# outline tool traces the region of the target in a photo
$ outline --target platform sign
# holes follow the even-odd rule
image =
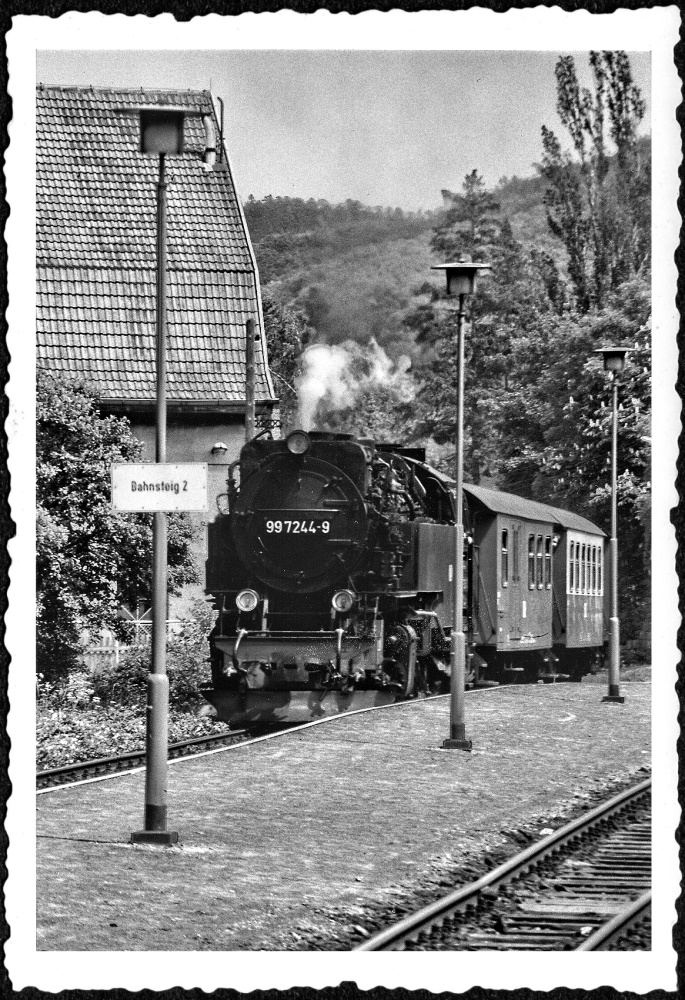
[[[112,464],[112,505],[114,510],[131,512],[180,511],[206,511],[208,503],[208,463],[166,464],[168,463]]]

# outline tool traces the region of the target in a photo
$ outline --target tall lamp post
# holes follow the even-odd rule
[[[167,614],[167,512],[156,511],[153,515],[153,593],[152,660],[147,689],[146,770],[144,830],[131,833],[131,843],[175,844],[178,840],[178,832],[167,831],[167,777],[169,685],[166,670]],[[157,193],[156,356],[156,464],[166,463],[166,348],[167,304],[167,233],[166,220],[167,202],[165,164],[165,156],[183,153],[184,112],[176,109],[156,108],[140,111],[141,153],[159,156],[159,172]]]
[[[610,584],[611,592],[609,630],[609,670],[608,693],[602,700],[611,703],[623,703],[624,699],[619,692],[620,636],[618,609],[618,555],[617,532],[617,436],[618,414],[618,378],[625,366],[625,357],[630,349],[622,347],[607,347],[593,352],[602,355],[605,370],[611,374],[612,384],[612,436],[611,459],[611,533],[609,546],[610,564]]]
[[[463,618],[464,535],[463,516],[463,474],[464,456],[463,437],[464,415],[464,346],[465,302],[475,291],[476,279],[479,272],[491,266],[486,264],[466,261],[433,265],[433,270],[445,270],[448,296],[458,296],[457,373],[456,498],[455,553],[453,583],[453,622],[451,631],[450,726],[450,737],[443,741],[442,748],[471,751],[472,741],[466,738],[465,721],[465,695],[466,647]]]

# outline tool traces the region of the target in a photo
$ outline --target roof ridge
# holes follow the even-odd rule
[[[134,94],[138,93],[145,94],[154,93],[204,95],[212,93],[209,89],[174,88],[156,87],[130,87],[110,86],[106,87],[89,85],[47,84],[40,82],[36,86],[37,90],[44,91],[48,90],[59,91],[94,93],[119,93]]]

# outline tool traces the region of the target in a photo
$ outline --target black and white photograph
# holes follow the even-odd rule
[[[469,988],[676,990],[677,694],[676,465],[680,424],[676,307],[680,80],[673,58],[680,22],[676,6],[593,15],[540,7],[509,11],[271,14],[175,19],[93,14],[16,18],[7,39],[13,112],[7,149],[10,505],[13,523],[8,613],[10,776],[6,967],[14,989],[256,989],[355,985],[461,992]]]

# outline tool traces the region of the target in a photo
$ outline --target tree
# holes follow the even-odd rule
[[[624,639],[639,638],[649,617],[650,405],[650,289],[644,279],[635,279],[608,296],[605,308],[582,314],[570,311],[560,316],[543,317],[527,338],[515,341],[512,361],[517,381],[503,407],[502,488],[583,514],[608,531],[610,524],[611,385],[594,350],[608,344],[624,344],[633,348],[619,383],[619,417],[618,458],[620,614]]]
[[[111,511],[111,463],[140,460],[142,447],[132,435],[126,419],[99,416],[92,394],[84,384],[69,383],[39,370],[37,382],[37,669],[48,678],[62,675],[77,663],[80,636],[86,628],[96,633],[105,626],[121,636],[125,627],[118,616],[118,607],[150,593],[151,547],[151,519],[149,515],[128,515]],[[185,514],[169,517],[169,581],[172,591],[199,578],[190,553],[191,525]]]
[[[499,205],[491,193],[487,191],[483,179],[475,169],[465,176],[461,194],[445,190],[441,192],[446,211],[434,230],[431,242],[431,250],[446,260],[457,260],[462,257],[474,260],[484,260],[497,237],[499,229]]]
[[[493,203],[487,192],[480,189],[480,182],[476,170],[466,178],[464,200],[470,199],[474,189],[470,181],[478,180],[478,199],[486,221],[481,225],[475,215],[470,216],[474,232],[489,235],[487,260],[493,267],[492,275],[478,284],[477,294],[469,304],[471,319],[465,343],[465,476],[476,485],[484,478],[496,483],[502,474],[503,440],[507,432],[504,416],[505,408],[511,403],[517,380],[513,360],[513,344],[520,339],[525,339],[540,317],[550,312],[558,313],[564,302],[563,285],[553,261],[545,252],[529,250],[516,240],[506,219],[495,228],[487,222]],[[446,301],[444,293],[433,290],[429,303],[423,303],[406,318],[407,325],[416,332],[416,340],[426,348],[414,367],[414,374],[423,386],[417,397],[415,431],[418,436],[431,436],[439,444],[456,440],[456,303]],[[451,253],[437,227],[433,246],[439,245],[445,256],[457,256]]]
[[[567,252],[569,273],[581,311],[604,306],[608,294],[626,280],[630,280],[648,264],[650,231],[649,193],[650,189],[649,159],[638,140],[637,131],[645,112],[645,104],[633,80],[626,52],[590,53],[595,92],[579,86],[573,56],[561,57],[556,66],[557,90],[557,109],[561,122],[570,134],[577,159],[564,152],[556,135],[546,126],[542,127],[543,156],[540,170],[549,185],[545,197],[551,231],[563,242]],[[606,136],[607,126],[616,149],[614,157],[609,155]]]
[[[270,371],[274,379],[276,392],[280,399],[280,410],[283,426],[287,428],[293,425],[298,409],[298,399],[296,383],[301,367],[301,355],[311,336],[311,328],[302,313],[280,305],[268,295],[263,295],[262,302]]]

